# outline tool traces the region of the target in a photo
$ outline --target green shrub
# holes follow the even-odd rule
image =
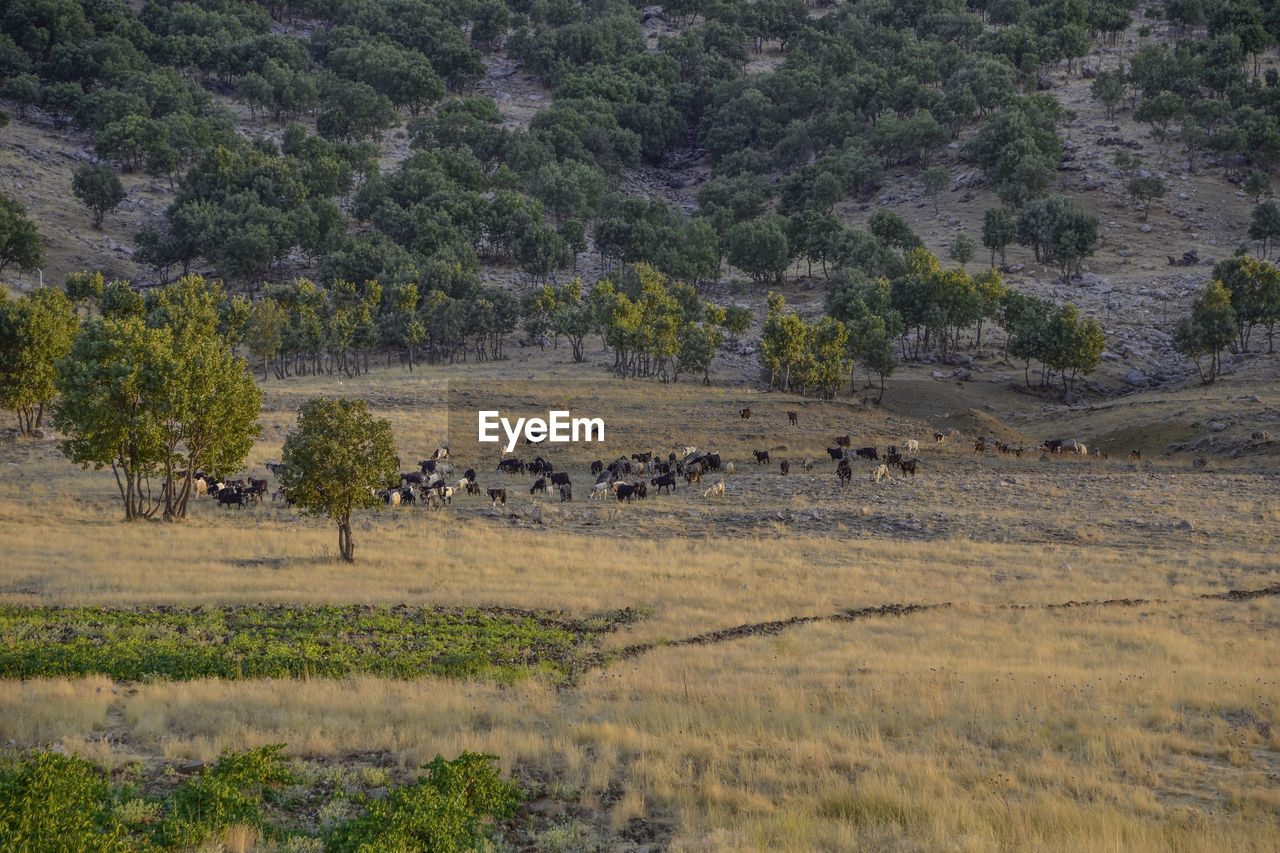
[[[497,756],[466,752],[452,762],[439,756],[423,767],[429,772],[415,783],[392,789],[384,800],[365,800],[366,812],[331,831],[326,838],[326,850],[335,853],[408,853],[412,851],[432,851],[436,853],[459,853],[474,849],[490,836],[492,819],[503,819],[513,815],[519,799],[519,789],[512,783],[502,781],[491,763]]]
[[[140,849],[128,839],[125,826],[114,812],[115,799],[110,786],[87,760],[52,752],[42,752],[7,766],[0,766],[0,850],[14,850],[26,853],[61,853],[68,850],[109,852]]]

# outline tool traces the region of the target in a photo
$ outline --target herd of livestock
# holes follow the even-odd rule
[[[650,493],[673,492],[682,478],[690,489],[697,485],[706,498],[727,496],[724,475],[708,488],[702,489],[703,476],[735,474],[735,463],[722,458],[721,454],[686,446],[662,456],[649,450],[610,460],[595,460],[590,466],[592,483],[588,496],[595,499],[611,495],[621,502],[646,499]],[[389,506],[413,506],[421,504],[436,510],[451,502],[455,495],[464,494],[489,499],[493,508],[507,505],[508,486],[481,489],[475,468],[467,468],[456,482],[450,479],[456,473],[446,444],[418,463],[419,470],[400,473],[399,481],[369,491]],[[881,451],[877,446],[854,447],[851,435],[835,436],[827,450],[839,486],[847,486],[852,480],[854,463],[872,463],[870,479],[875,484],[891,478],[893,468],[914,479],[921,467],[919,439],[906,439]],[[494,475],[533,477],[530,495],[555,493],[563,503],[574,499],[571,476],[540,455],[529,462],[508,454],[499,460]],[[261,501],[269,489],[266,479],[217,479],[198,472],[195,481],[196,494],[209,494],[221,506],[238,508]],[[1051,439],[1034,448],[1012,446],[1004,442],[979,436],[974,443],[974,451],[980,455],[990,450],[1019,457],[1029,450],[1087,456],[1088,448],[1075,439]],[[752,453],[756,466],[773,464],[769,450],[756,450]],[[293,505],[282,486],[271,495],[272,502]],[[959,435],[954,430],[933,433],[934,443],[940,444]],[[778,460],[780,475],[790,474],[791,460]],[[278,479],[284,466],[268,461],[267,467]],[[816,466],[810,459],[797,464],[808,472]],[[790,424],[797,424],[797,412],[786,412]],[[750,408],[738,411],[743,420],[752,416]],[[1136,449],[1129,456],[1131,462],[1141,455]]]

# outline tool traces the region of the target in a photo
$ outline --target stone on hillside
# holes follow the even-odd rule
[[[1191,522],[1187,520],[1183,520],[1176,525],[1177,529],[1192,532],[1195,530],[1194,526]]]
[[[1146,378],[1140,370],[1134,369],[1127,372],[1124,377],[1124,381],[1128,384],[1135,387],[1146,387],[1148,383]]]
[[[1148,224],[1142,224],[1139,229],[1142,233],[1150,233],[1152,230],[1152,226]]]
[[[1216,433],[1225,431],[1227,427],[1224,423],[1220,422],[1210,422],[1209,427],[1212,431]]]

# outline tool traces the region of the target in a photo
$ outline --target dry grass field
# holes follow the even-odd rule
[[[458,467],[475,466],[482,486],[509,488],[507,508],[464,495],[439,512],[407,507],[357,517],[355,565],[337,562],[334,526],[273,505],[225,511],[203,498],[186,524],[123,523],[110,472],[84,472],[61,459],[55,438],[0,442],[0,604],[80,605],[330,603],[486,605],[555,610],[578,618],[631,606],[647,616],[602,641],[602,661],[572,683],[370,679],[114,683],[104,677],[0,682],[0,743],[19,748],[59,745],[112,769],[138,762],[152,774],[233,749],[282,742],[305,771],[357,792],[403,777],[438,753],[492,752],[530,795],[513,848],[549,850],[1273,850],[1280,835],[1280,622],[1277,476],[1269,445],[1233,455],[1225,436],[1204,466],[1187,453],[1164,454],[1170,415],[1181,408],[1189,442],[1214,418],[1239,410],[1233,431],[1275,410],[1266,375],[1175,395],[1155,391],[1086,412],[1045,405],[1002,384],[934,382],[907,370],[881,408],[807,401],[740,388],[588,380],[549,351],[489,366],[377,372],[360,382],[314,379],[270,383],[249,473],[263,477],[302,401],[314,394],[360,395],[393,424],[405,471],[447,437]],[[575,501],[529,495],[530,478],[496,473],[497,449],[475,443],[476,409],[532,416],[560,406],[607,421],[605,447],[548,448],[545,454],[575,479]],[[736,466],[719,501],[688,487],[632,504],[587,499],[590,460],[688,444],[719,451]],[[823,449],[847,432],[858,446],[921,439],[921,474],[874,485],[866,462],[841,489]],[[977,431],[1022,444],[1069,434],[1112,444],[1110,460],[973,453]],[[1120,447],[1141,446],[1143,464],[1128,465]],[[938,446],[931,433],[950,425],[962,432]],[[754,449],[769,449],[773,464],[754,465]],[[1252,393],[1260,402],[1237,408],[1231,400]]]

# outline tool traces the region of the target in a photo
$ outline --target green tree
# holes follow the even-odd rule
[[[991,266],[995,267],[995,258],[997,251],[1000,255],[1000,262],[1003,267],[1006,261],[1005,253],[1007,245],[1014,241],[1017,235],[1017,226],[1013,215],[1006,207],[990,208],[984,214],[982,233],[982,245],[991,250]]]
[[[113,211],[126,196],[123,185],[115,171],[106,166],[95,164],[85,164],[74,171],[72,183],[73,194],[94,214],[93,227],[99,228],[105,215]]]
[[[1230,300],[1237,321],[1239,346],[1242,352],[1249,352],[1251,332],[1256,325],[1264,325],[1268,330],[1268,350],[1273,349],[1272,333],[1275,325],[1280,319],[1280,271],[1272,264],[1242,255],[1219,261],[1214,267],[1211,280],[1221,281],[1230,293]]]
[[[1117,70],[1105,70],[1097,73],[1090,87],[1090,91],[1095,100],[1103,104],[1105,108],[1108,121],[1114,117],[1115,109],[1123,100],[1125,92],[1125,77],[1123,71]]]
[[[959,232],[948,247],[948,257],[963,266],[973,257],[976,250],[976,243],[967,233]]]
[[[760,353],[761,366],[770,376],[769,386],[771,390],[781,380],[781,389],[788,392],[791,388],[791,374],[793,369],[804,363],[808,344],[808,329],[804,320],[788,309],[782,295],[771,292],[767,296],[768,310],[763,326]]]
[[[1272,193],[1270,176],[1266,172],[1255,170],[1250,173],[1243,186],[1244,192],[1254,198],[1255,204],[1261,203],[1263,195],[1271,199]]]
[[[1037,261],[1058,266],[1064,278],[1079,270],[1081,261],[1092,254],[1098,242],[1098,220],[1078,208],[1072,200],[1060,196],[1029,201],[1019,212],[1017,219],[1018,243],[1033,247]]]
[[[1222,349],[1231,344],[1238,331],[1235,312],[1231,304],[1231,293],[1220,280],[1211,280],[1193,302],[1190,315],[1181,319],[1175,327],[1173,338],[1174,349],[1181,354],[1193,359],[1203,382],[1207,384],[1214,382],[1221,369],[1220,356]],[[1200,360],[1204,356],[1209,356],[1209,370],[1206,375]]]
[[[106,312],[106,292],[102,318],[88,323],[77,337],[68,356],[58,362],[56,384],[59,395],[52,423],[68,436],[62,451],[75,463],[98,470],[111,465],[124,504],[126,521],[150,517],[163,508],[166,519],[184,519],[196,468],[202,465],[223,473],[240,469],[253,443],[261,396],[243,360],[233,356],[226,338],[218,330],[221,290],[192,275],[154,294],[134,310]],[[115,283],[106,290],[129,289],[122,283]],[[162,478],[158,488],[153,488],[152,478]]]
[[[73,304],[60,290],[40,288],[17,300],[0,298],[0,408],[14,410],[17,415],[19,432],[28,434],[43,426],[45,407],[55,398],[55,362],[69,353],[79,323]]]
[[[41,237],[33,222],[29,219],[22,205],[4,194],[0,194],[0,272],[12,262],[21,269],[31,271],[39,267],[43,258],[43,245]]]
[[[1185,103],[1183,98],[1171,92],[1163,92],[1155,97],[1144,100],[1134,112],[1134,120],[1151,125],[1151,134],[1158,142],[1162,151],[1169,137],[1169,124],[1182,117],[1185,112]]]
[[[1023,294],[1014,290],[1008,290],[1002,301],[1000,322],[1006,333],[1005,352],[1010,357],[1024,361],[1024,382],[1030,388],[1029,369],[1031,361],[1043,359],[1047,350],[1047,332],[1050,314],[1053,309],[1052,304],[1045,300]]]
[[[886,380],[892,375],[898,363],[893,344],[893,331],[882,316],[874,315],[869,323],[861,332],[862,343],[859,356],[868,372],[877,375],[879,391],[875,401],[878,406],[883,401]]]
[[[942,166],[933,166],[921,173],[921,182],[925,196],[932,199],[935,210],[935,215],[939,214],[938,197],[949,181],[949,174],[946,168]]]
[[[1154,175],[1134,176],[1128,183],[1129,194],[1138,202],[1143,204],[1143,222],[1147,221],[1151,202],[1162,197],[1167,193],[1168,187],[1164,180]]]
[[[1074,305],[1068,304],[1061,307],[1050,317],[1045,330],[1046,339],[1044,353],[1042,357],[1047,368],[1059,373],[1065,390],[1073,383],[1078,374],[1089,374],[1098,364],[1106,342],[1100,326],[1090,318],[1082,318]]]
[[[147,296],[147,324],[168,334],[169,357],[158,396],[150,401],[162,429],[163,517],[167,520],[185,519],[197,468],[226,473],[241,468],[260,429],[256,422],[260,412],[262,395],[244,361],[232,352],[233,339],[239,336],[239,329],[224,326],[221,315],[225,302],[220,284],[207,282],[202,276],[189,275]]]
[[[867,230],[884,245],[906,252],[924,245],[903,217],[885,209],[881,208],[876,211],[867,219]]]
[[[786,232],[786,220],[776,214],[767,214],[759,218],[740,223],[732,227],[724,237],[724,245],[728,261],[745,272],[757,283],[782,282],[791,259],[790,247]]]
[[[1257,205],[1253,211],[1248,232],[1249,239],[1262,242],[1262,257],[1267,258],[1271,241],[1280,238],[1280,208],[1275,201],[1269,199]]]
[[[74,463],[97,470],[111,466],[125,509],[126,521],[152,517],[163,506],[163,495],[152,487],[152,479],[159,474],[164,457],[164,431],[154,402],[164,397],[166,380],[174,370],[170,337],[163,329],[148,328],[141,316],[106,317],[88,322],[76,338],[67,357],[58,363],[56,386],[60,396],[53,410],[52,424],[69,437],[62,444],[62,452]]]
[[[297,431],[287,437],[282,448],[282,485],[296,506],[305,514],[326,516],[336,521],[339,535],[339,555],[343,561],[354,562],[351,517],[353,510],[380,506],[381,501],[374,492],[376,488],[396,481],[397,475],[395,448],[390,422],[384,419],[374,420],[364,400],[312,398],[299,410]]]

